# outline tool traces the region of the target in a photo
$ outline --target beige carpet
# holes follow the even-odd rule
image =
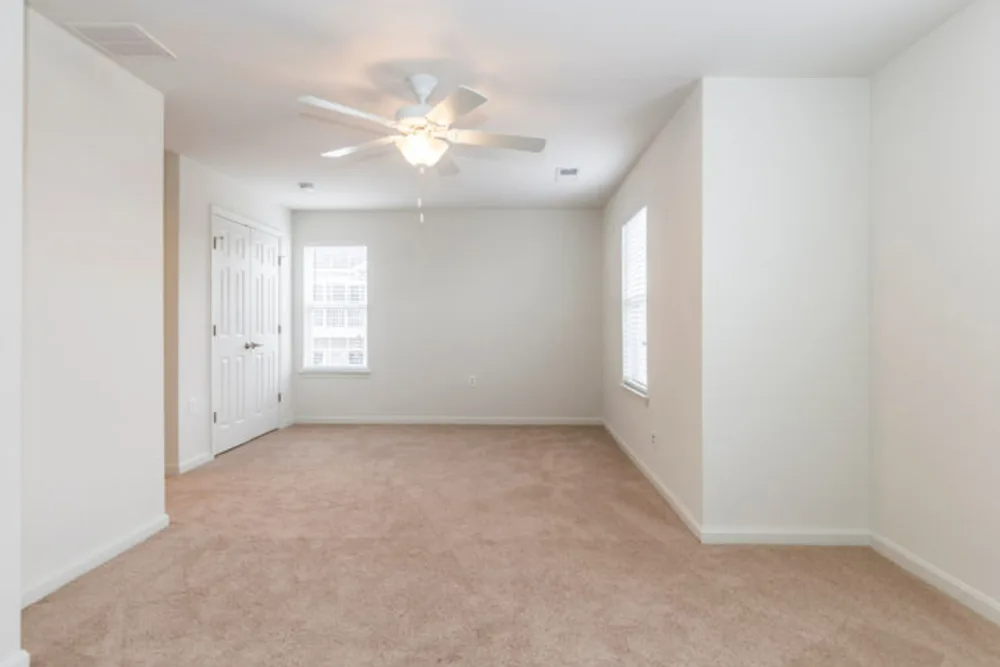
[[[25,611],[24,633],[35,667],[130,667],[523,666],[942,667],[1000,666],[1000,630],[865,549],[702,547],[696,542],[600,428],[298,427],[261,439],[167,485],[172,528]]]

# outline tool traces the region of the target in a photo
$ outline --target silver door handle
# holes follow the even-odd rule
[[[259,344],[255,342],[249,341],[244,344],[244,349],[249,350],[255,349],[262,346],[262,344]]]

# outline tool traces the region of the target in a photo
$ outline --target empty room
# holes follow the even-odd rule
[[[371,666],[1000,667],[1000,3],[996,0],[435,0],[0,0],[0,638],[0,667]]]

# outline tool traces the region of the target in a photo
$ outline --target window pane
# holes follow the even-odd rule
[[[622,227],[622,352],[623,380],[628,384],[645,389],[648,379],[647,372],[647,256],[646,233],[646,210],[644,209]]]
[[[362,246],[326,246],[305,248],[303,259],[303,293],[306,297],[304,320],[303,352],[304,366],[308,368],[366,367],[367,363],[367,249]]]

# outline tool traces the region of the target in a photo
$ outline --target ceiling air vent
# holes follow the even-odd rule
[[[577,181],[579,176],[579,168],[558,168],[556,171],[556,175],[555,179],[557,182],[570,181]]]
[[[176,59],[175,55],[160,42],[138,25],[133,23],[71,23],[66,26],[85,41],[105,53],[113,57],[151,57]]]

